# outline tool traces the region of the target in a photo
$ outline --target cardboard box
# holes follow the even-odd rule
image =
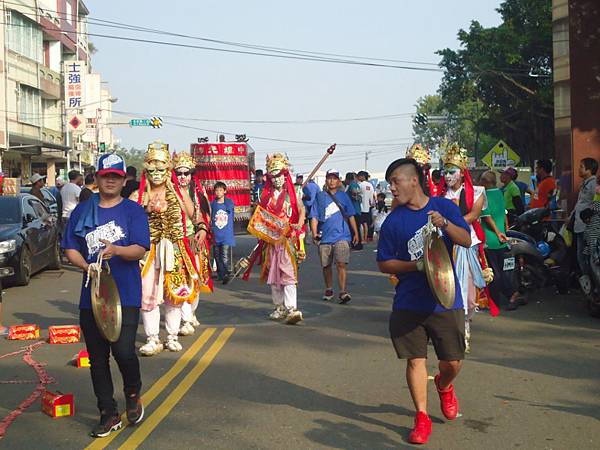
[[[87,350],[81,350],[77,355],[77,359],[76,357],[77,363],[77,368],[88,367],[90,367],[89,352],[88,354]]]
[[[38,325],[32,324],[26,324],[22,325],[10,326],[9,329],[8,340],[32,340],[39,339],[40,335],[40,329]]]
[[[49,344],[67,344],[76,343],[80,342],[80,338],[81,334],[80,327],[75,325],[66,325],[62,326],[50,326],[48,330],[49,332]]]
[[[18,178],[8,178],[4,177],[2,181],[2,195],[11,196],[17,195],[20,191],[20,183]]]
[[[42,411],[53,418],[72,416],[74,415],[74,401],[73,394],[64,394],[60,392],[54,393],[50,391],[46,390],[43,395],[42,400]]]

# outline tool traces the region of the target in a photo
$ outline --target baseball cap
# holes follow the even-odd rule
[[[332,168],[328,170],[327,169],[326,176],[332,175],[334,175],[338,178],[340,178],[339,170]]]
[[[503,170],[499,171],[501,174],[505,174],[509,175],[512,179],[516,179],[518,175],[517,171],[515,168],[511,167],[508,167]]]
[[[103,154],[98,161],[98,169],[96,173],[99,177],[110,173],[114,173],[124,177],[126,176],[126,165],[124,159],[120,156],[116,154]]]
[[[35,184],[37,182],[41,180],[43,180],[47,177],[41,175],[37,173],[34,173],[30,178],[29,180],[31,184]]]

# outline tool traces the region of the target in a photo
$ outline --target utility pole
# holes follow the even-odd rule
[[[368,169],[368,156],[373,152],[371,151],[365,151],[365,161],[364,170],[367,171]]]

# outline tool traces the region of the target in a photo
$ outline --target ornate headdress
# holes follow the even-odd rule
[[[191,155],[187,151],[183,151],[178,154],[175,153],[173,156],[173,168],[175,169],[183,167],[190,169],[194,169],[195,165],[194,161]]]
[[[289,165],[289,161],[287,156],[282,153],[275,153],[273,154],[267,155],[266,160],[266,170],[270,173],[275,171],[279,172],[283,170],[288,169]]]
[[[152,161],[157,161],[162,162],[170,167],[171,165],[171,158],[169,152],[168,144],[163,143],[159,141],[156,141],[148,145],[148,148],[144,156],[144,163],[146,164]]]
[[[468,166],[468,158],[467,149],[461,148],[459,144],[455,142],[446,147],[442,160],[445,166],[449,164],[454,165],[458,167],[462,170],[466,170]]]
[[[415,143],[406,153],[406,158],[410,158],[414,159],[421,165],[430,164],[430,154],[428,149],[422,147],[421,144]]]

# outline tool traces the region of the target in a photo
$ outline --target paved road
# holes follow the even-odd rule
[[[407,448],[406,438],[413,421],[412,406],[404,380],[404,365],[396,359],[387,337],[387,326],[392,290],[386,278],[375,270],[373,246],[353,255],[350,273],[350,287],[355,299],[346,307],[320,301],[322,285],[315,247],[309,247],[309,260],[301,268],[300,303],[307,320],[295,327],[265,321],[270,305],[267,287],[254,281],[236,281],[203,300],[198,314],[203,326],[194,336],[183,338],[184,351],[141,360],[148,417],[141,427],[125,429],[111,441],[94,441],[86,434],[98,418],[87,369],[77,369],[67,363],[84,344],[57,346],[43,344],[33,355],[58,382],[50,388],[75,394],[76,416],[53,420],[41,413],[37,402],[15,421],[0,442],[0,448],[104,448],[185,449],[306,449],[310,448],[377,449]],[[581,299],[544,293],[533,298],[528,306],[493,319],[483,312],[475,318],[473,350],[456,385],[464,416],[452,423],[444,423],[432,385],[430,410],[435,428],[427,449],[600,449],[600,322],[586,315]],[[76,323],[79,274],[69,268],[61,272],[45,272],[35,277],[29,287],[7,289],[4,302],[5,323],[38,323],[44,331],[51,325]],[[0,385],[0,418],[15,408],[34,389],[32,384]],[[36,375],[16,356],[0,359],[0,380],[32,380]],[[0,340],[0,356],[17,349],[23,343]],[[241,255],[253,245],[249,238],[241,238],[236,252]],[[433,375],[435,357],[428,362]]]

